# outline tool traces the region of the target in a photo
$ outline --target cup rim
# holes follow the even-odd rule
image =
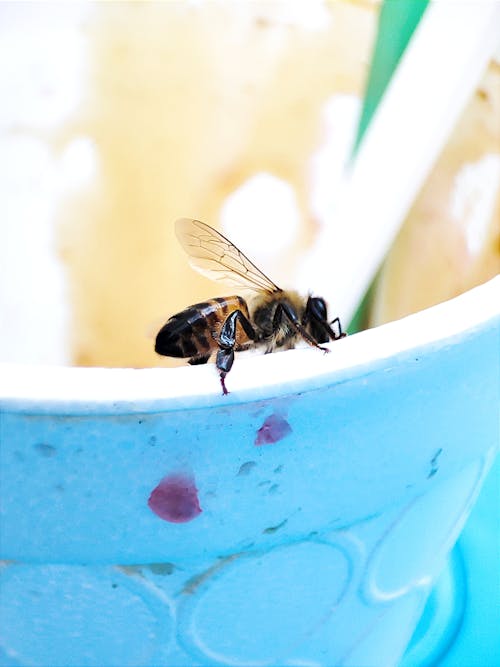
[[[162,367],[137,369],[127,368],[78,367],[0,363],[0,410],[17,412],[71,414],[101,414],[151,412],[216,406],[225,407],[233,404],[276,398],[317,388],[372,373],[391,364],[403,362],[401,357],[418,359],[426,351],[461,342],[478,330],[500,321],[500,274],[489,281],[454,298],[398,320],[364,331],[329,344],[330,354],[326,355],[315,349],[303,348],[265,355],[255,352],[240,352],[227,380],[229,395],[223,397],[214,364],[169,368]]]

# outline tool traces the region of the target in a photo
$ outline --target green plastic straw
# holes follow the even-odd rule
[[[429,4],[429,0],[384,0],[379,15],[377,35],[371,61],[371,66],[365,90],[363,104],[356,137],[353,149],[353,156],[355,155],[365,133],[396,68],[425,10]]]

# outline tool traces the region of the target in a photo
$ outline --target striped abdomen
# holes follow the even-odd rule
[[[220,331],[227,317],[235,310],[240,310],[248,319],[248,309],[245,301],[240,296],[231,296],[211,299],[191,306],[171,317],[156,335],[155,351],[164,356],[206,360],[211,354],[219,349],[218,341]],[[235,350],[243,349],[253,342],[246,335],[240,326],[237,325]]]

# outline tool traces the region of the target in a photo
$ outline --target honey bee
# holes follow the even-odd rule
[[[235,352],[255,348],[264,348],[266,353],[293,348],[300,339],[325,352],[330,351],[321,344],[344,337],[339,318],[328,322],[327,307],[324,298],[309,296],[305,299],[296,292],[282,290],[256,267],[239,249],[220,233],[203,222],[192,219],[183,218],[176,221],[175,226],[177,237],[188,255],[191,266],[200,273],[216,281],[223,282],[251,295],[248,301],[237,295],[215,298],[190,306],[170,318],[158,332],[155,343],[155,351],[160,355],[188,359],[191,365],[204,364],[215,354],[223,395],[228,394],[225,379],[233,364]]]

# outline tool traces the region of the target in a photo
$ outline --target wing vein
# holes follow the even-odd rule
[[[191,266],[201,274],[213,280],[246,290],[272,292],[280,291],[280,288],[261,271],[233,244],[219,232],[202,222],[194,219],[183,218],[176,221],[176,233],[181,244],[189,257]]]

